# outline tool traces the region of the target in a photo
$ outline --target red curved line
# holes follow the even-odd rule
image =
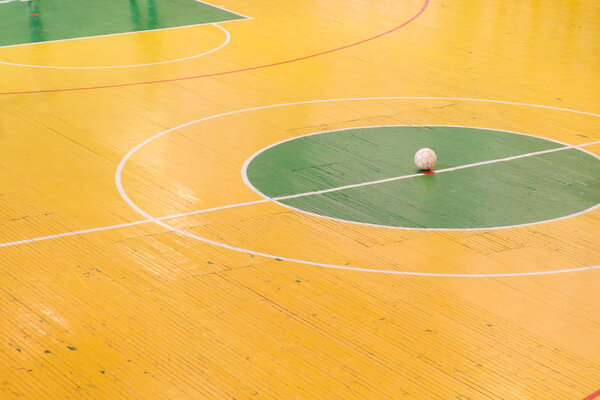
[[[8,95],[29,94],[74,91],[88,90],[109,88],[122,87],[179,81],[231,74],[248,71],[261,69],[281,65],[295,62],[320,56],[363,44],[381,37],[390,34],[412,22],[422,15],[429,5],[430,0],[424,0],[422,7],[415,15],[403,23],[387,31],[360,41],[329,50],[297,58],[268,64],[240,69],[208,74],[185,77],[164,79],[162,80],[147,81],[109,85],[85,87],[28,91],[12,92],[0,92],[0,95]]]
[[[597,391],[591,394],[583,399],[581,400],[591,400],[596,399],[600,397],[600,390]]]

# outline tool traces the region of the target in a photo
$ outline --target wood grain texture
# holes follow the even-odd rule
[[[465,278],[406,276],[331,269],[261,257],[204,243],[149,223],[0,248],[0,399],[479,399],[580,400],[600,389],[600,269],[549,275],[491,278]],[[218,52],[188,61],[139,68],[96,70],[35,69],[0,64],[0,93],[8,93],[116,85],[162,80],[171,82],[62,92],[0,95],[0,243],[143,220],[117,192],[114,175],[121,159],[138,144],[159,133],[197,119],[259,106],[322,99],[410,96],[450,99],[380,99],[299,104],[235,113],[185,126],[150,142],[131,157],[123,171],[123,188],[139,207],[155,218],[261,199],[242,182],[241,167],[253,153],[276,142],[319,131],[379,125],[455,125],[523,132],[575,145],[600,141],[600,118],[592,115],[511,104],[467,101],[455,98],[495,99],[600,113],[598,5],[591,1],[434,1],[414,21],[391,33],[354,47],[280,65],[211,77],[180,79],[262,66],[324,52],[373,37],[403,24],[423,9],[424,1],[304,1],[282,2],[223,0],[218,5],[254,19],[222,24],[231,33],[231,42]],[[600,209],[552,223],[502,230],[441,232],[399,230],[356,225],[307,215],[270,202],[171,219],[169,225],[220,243],[277,256],[357,268],[453,274],[520,273],[589,267],[600,264]],[[26,63],[91,65],[148,62],[198,53],[221,43],[223,33],[212,25],[118,37],[0,49],[0,60]],[[600,155],[600,144],[585,149]]]

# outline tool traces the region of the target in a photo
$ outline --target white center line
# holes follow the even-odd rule
[[[414,174],[404,175],[361,183],[341,186],[328,189],[263,199],[259,200],[228,205],[176,214],[155,218],[107,226],[62,233],[10,242],[0,243],[0,248],[72,236],[121,228],[167,220],[228,209],[298,198],[334,192],[349,189],[423,176],[423,172]],[[497,159],[485,161],[447,168],[435,171],[438,174],[479,166],[503,162],[550,153],[571,149],[576,149],[597,144],[600,144],[600,140],[577,145],[566,146]]]

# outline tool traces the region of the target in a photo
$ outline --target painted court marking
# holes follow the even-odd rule
[[[379,273],[399,275],[449,277],[506,277],[546,275],[600,269],[599,265],[568,269],[511,273],[471,274],[449,273],[433,273],[359,268],[339,265],[321,263],[285,257],[244,249],[207,239],[176,228],[163,222],[165,220],[239,207],[265,203],[275,200],[283,200],[283,198],[265,199],[242,203],[228,205],[207,209],[155,218],[137,206],[128,196],[123,188],[121,178],[125,164],[134,154],[148,143],[169,133],[190,125],[216,118],[257,110],[304,104],[312,104],[332,102],[382,100],[442,100],[495,103],[546,109],[568,112],[596,117],[600,117],[600,114],[586,112],[550,106],[536,105],[525,103],[495,100],[441,97],[375,97],[367,98],[329,99],[296,102],[262,106],[223,113],[203,118],[183,124],[160,133],[149,138],[136,146],[128,152],[118,165],[115,177],[115,182],[122,198],[136,211],[148,219],[104,227],[82,230],[0,244],[0,248],[40,241],[144,224],[152,222],[164,227],[170,231],[210,244],[236,251],[268,258],[327,268],[365,272]],[[553,151],[557,151],[599,143],[599,141],[573,146],[567,144],[565,148],[551,149]],[[407,177],[416,177],[422,174],[413,174],[408,176],[391,178],[388,179],[407,179]],[[506,158],[481,162],[486,163],[509,161]],[[468,166],[461,166],[446,169],[446,170],[466,168]],[[543,152],[538,152],[534,154],[515,156],[521,158],[525,156],[532,156]],[[312,192],[308,194],[299,194],[294,196],[310,195],[316,192]],[[328,192],[335,189],[327,189]],[[547,150],[542,153],[550,152]]]
[[[583,399],[581,400],[593,400],[599,398],[600,398],[600,390],[597,391],[591,394]]]
[[[368,38],[347,45],[297,58],[272,63],[220,72],[183,77],[165,79],[150,81],[144,81],[128,83],[83,87],[54,89],[8,92],[0,92],[0,95],[32,94],[41,93],[49,93],[71,91],[76,91],[102,89],[109,88],[123,87],[180,81],[210,77],[232,74],[261,69],[287,64],[317,57],[360,45],[387,35],[392,33],[406,26],[421,16],[425,11],[429,5],[431,0],[424,0],[423,5],[417,13],[401,24],[389,30]]]
[[[142,209],[130,199],[123,187],[121,178],[125,164],[136,152],[149,143],[161,137],[179,129],[201,122],[226,116],[258,110],[276,108],[304,104],[311,104],[335,102],[381,100],[442,100],[482,102],[504,104],[549,109],[599,117],[600,115],[586,112],[556,107],[496,100],[440,97],[375,97],[371,98],[358,98],[313,100],[254,107],[246,109],[233,111],[206,117],[180,125],[155,135],[140,143],[127,153],[118,165],[115,177],[115,182],[120,195],[128,205],[144,217],[169,230],[199,241],[232,250],[269,258],[328,268],[368,272],[394,274],[422,276],[459,277],[496,277],[542,275],[596,269],[600,268],[600,265],[584,267],[575,269],[512,273],[488,274],[468,274],[434,273],[372,269],[367,269],[322,263],[290,258],[241,248],[214,241],[176,228],[154,217]]]
[[[229,31],[216,23],[206,24],[193,25],[191,26],[211,25],[216,27],[225,33],[225,41],[217,47],[205,52],[191,56],[158,62],[139,64],[107,66],[58,66],[40,65],[16,63],[0,61],[1,64],[24,67],[55,69],[107,69],[128,68],[158,65],[172,63],[198,58],[216,52],[229,44],[231,37]],[[110,35],[105,35],[93,36],[96,37],[121,35],[123,34],[112,34]],[[129,32],[124,34],[149,32],[147,31],[140,31],[138,32]],[[174,28],[164,28],[159,30],[184,28],[182,27],[176,27]],[[65,40],[70,40],[83,39],[81,38],[77,38],[73,39],[62,39]],[[35,44],[48,43],[48,42],[35,43]]]
[[[238,15],[246,19],[252,19],[252,18],[242,14],[241,13],[232,11],[221,6],[218,6],[214,4],[205,1],[199,0],[193,0],[195,1],[209,6],[215,8],[220,9],[229,13]]]
[[[578,145],[572,145],[556,140],[519,132],[469,126],[451,125],[429,125],[383,125],[363,127],[355,127],[311,133],[294,137],[277,142],[257,151],[245,161],[241,171],[243,181],[250,189],[260,196],[291,210],[299,212],[316,217],[328,219],[334,221],[374,227],[380,227],[392,229],[427,231],[471,231],[505,229],[551,222],[573,217],[592,211],[600,206],[599,204],[579,212],[552,219],[514,225],[510,225],[480,228],[425,228],[403,227],[368,223],[342,219],[320,214],[314,213],[282,203],[279,201],[321,194],[406,179],[420,176],[454,171],[474,167],[519,159],[527,157],[571,149],[579,150],[600,160],[600,156],[580,148],[600,143],[600,141],[586,143]],[[250,181],[247,175],[247,169],[252,160],[265,151],[281,144],[301,138],[313,136],[325,133],[340,132],[356,129],[366,129],[388,127],[406,127],[408,126],[433,127],[450,127],[480,129],[490,131],[502,132],[542,139],[559,144],[565,147],[523,154],[499,159],[485,161],[433,171],[431,173],[423,172],[414,174],[383,179],[305,193],[271,198],[255,187]]]
[[[102,231],[122,228],[149,223],[153,222],[179,218],[217,211],[272,202],[277,202],[288,199],[297,198],[343,190],[348,188],[366,186],[386,182],[411,178],[423,175],[424,173],[413,174],[389,178],[357,184],[342,186],[323,190],[271,198],[267,197],[261,200],[239,203],[194,211],[153,218],[126,223],[82,230],[10,242],[0,243],[0,247],[6,247],[71,236]],[[447,172],[476,166],[501,162],[553,152],[597,144],[600,144],[600,141],[573,146],[567,145],[567,147],[547,150],[499,159],[491,160],[444,169],[435,172]],[[500,228],[471,228],[459,230],[494,230]],[[600,206],[599,205],[582,212],[561,218],[566,218],[582,214]],[[550,222],[556,220],[549,220],[535,223]],[[445,230],[443,229],[430,229],[433,230]],[[398,228],[401,229],[411,229],[409,228]],[[316,215],[318,218],[323,216]]]

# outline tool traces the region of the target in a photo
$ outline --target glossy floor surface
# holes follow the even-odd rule
[[[134,33],[0,47],[0,399],[450,399],[589,400],[600,397],[600,222],[598,170],[600,161],[600,9],[596,1],[302,0],[283,1],[223,0],[216,5],[246,19],[148,31],[168,23],[156,10],[180,0],[130,1],[141,17],[154,19]],[[411,164],[416,148],[430,146],[438,153],[437,174],[424,176]],[[51,23],[41,8],[28,9],[32,42],[39,38],[40,22]],[[16,2],[0,1],[0,11]]]

